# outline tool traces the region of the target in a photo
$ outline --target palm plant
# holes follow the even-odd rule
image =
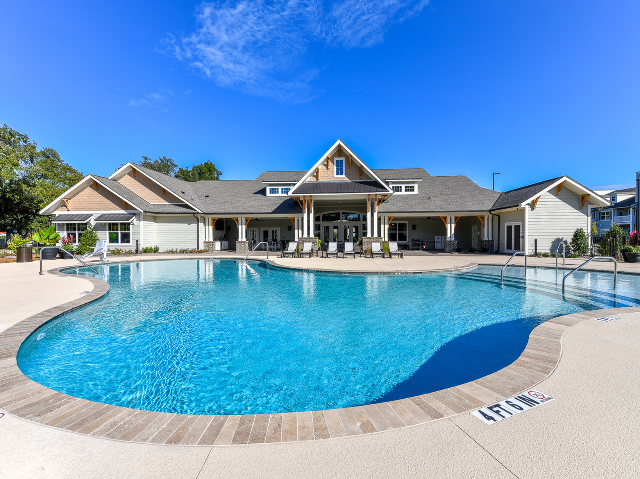
[[[55,230],[54,225],[50,225],[48,228],[44,229],[40,228],[32,237],[33,240],[46,246],[52,246],[56,244],[60,239],[60,235]]]

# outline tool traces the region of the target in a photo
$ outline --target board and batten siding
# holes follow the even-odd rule
[[[588,214],[588,206],[594,204],[587,200],[583,209],[580,208],[580,195],[564,187],[558,196],[554,188],[540,196],[536,209],[529,212],[528,221],[529,254],[534,252],[534,240],[537,240],[537,252],[555,252],[557,245],[563,241],[570,242],[576,229],[582,228],[588,236],[589,219]]]

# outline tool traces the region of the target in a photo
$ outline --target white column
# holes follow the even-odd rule
[[[455,216],[450,216],[451,228],[450,239],[451,241],[455,241]]]
[[[309,199],[310,208],[309,209],[309,237],[313,237],[315,232],[314,231],[314,202],[311,196]]]
[[[374,233],[374,237],[378,237],[378,232],[379,232],[378,228],[378,224],[377,197],[374,201],[373,223],[374,228],[373,233]]]
[[[528,220],[529,206],[525,204],[524,211],[524,248],[521,249],[528,255],[529,253],[529,243],[528,224]]]
[[[241,241],[242,239],[242,219],[241,217],[237,217],[238,236],[238,241]]]
[[[371,209],[371,204],[370,197],[368,197],[367,204],[367,237],[371,237],[372,226]]]
[[[484,229],[483,240],[487,241],[488,239],[488,235],[489,219],[489,215],[484,215]]]
[[[294,220],[295,239],[296,243],[299,239],[299,217],[295,217]]]
[[[303,225],[303,237],[305,237],[308,231],[308,215],[307,202],[306,197],[303,197],[303,212],[304,216]]]

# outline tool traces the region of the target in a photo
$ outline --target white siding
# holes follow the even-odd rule
[[[155,217],[150,215],[143,215],[143,242],[142,240],[143,247],[152,247],[156,245],[156,232]]]
[[[146,243],[149,247],[157,245],[161,251],[165,251],[169,249],[197,248],[197,221],[195,217],[191,216],[161,216],[159,215],[155,217],[155,230],[156,240],[154,245]]]
[[[506,240],[505,225],[507,223],[521,223],[523,232],[525,228],[524,217],[524,209],[520,208],[519,210],[506,211],[502,211],[495,212],[493,220],[494,230],[493,237],[500,253],[505,253],[505,244]]]
[[[580,195],[565,187],[563,187],[558,197],[554,188],[548,192],[541,195],[536,209],[529,212],[529,252],[533,254],[534,246],[534,239],[538,240],[538,252],[549,252],[554,251],[558,244],[565,240],[569,243],[576,229],[581,228],[588,234],[588,205],[593,204],[587,201],[581,210],[580,205]]]

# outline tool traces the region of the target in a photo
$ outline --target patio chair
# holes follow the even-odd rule
[[[356,254],[354,249],[354,245],[353,242],[347,242],[349,243],[344,243],[344,245],[343,258],[344,258],[346,254],[352,254],[355,259]]]
[[[285,257],[289,254],[292,258],[296,255],[297,243],[298,242],[292,241],[288,243],[288,249],[286,250],[282,249],[281,257]]]
[[[374,242],[372,243],[372,247],[371,258],[375,257],[376,254],[381,255],[383,259],[385,257],[385,253],[384,252],[381,248],[381,243],[379,242]]]
[[[312,255],[312,243],[308,242],[304,242],[306,243],[303,243],[303,248],[300,252],[298,256],[300,257],[303,255],[308,254],[310,259]]]
[[[106,241],[102,240],[97,241],[93,251],[86,254],[81,257],[83,259],[89,258],[93,256],[101,256],[102,261],[108,261],[106,256],[107,254]]]
[[[391,242],[390,240],[389,245],[389,251],[390,259],[395,254],[396,254],[401,258],[403,258],[403,252],[399,250],[397,242]]]
[[[338,257],[338,246],[337,242],[329,242],[327,251],[325,253],[327,258],[331,255],[336,255],[334,256]]]

